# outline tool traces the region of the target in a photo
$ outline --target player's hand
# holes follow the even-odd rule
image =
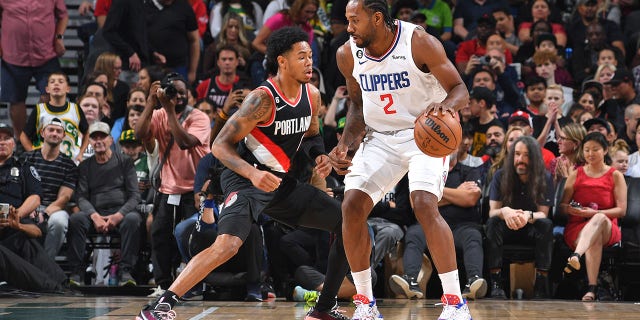
[[[440,115],[444,114],[446,112],[450,113],[451,115],[455,117],[455,113],[456,113],[455,109],[449,105],[447,105],[440,103],[434,102],[429,105],[425,110],[426,115],[427,114],[432,114],[437,116]]]
[[[263,191],[268,192],[272,192],[276,190],[280,185],[282,179],[269,172],[256,169],[251,175],[250,180],[255,187]]]
[[[316,157],[315,161],[316,163],[315,170],[320,177],[322,178],[326,178],[330,173],[332,169],[331,163],[329,157],[326,155],[320,155]]]
[[[350,172],[348,169],[352,164],[350,159],[347,159],[347,155],[348,147],[345,145],[338,144],[328,155],[331,165],[338,174],[344,175]]]

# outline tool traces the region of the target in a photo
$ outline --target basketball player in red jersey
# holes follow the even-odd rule
[[[334,170],[345,175],[345,192],[342,206],[344,246],[358,294],[354,298],[356,309],[352,320],[382,320],[373,296],[369,263],[370,247],[366,219],[374,205],[408,172],[412,204],[417,219],[423,228],[431,254],[443,284],[443,311],[439,319],[470,319],[469,310],[461,295],[452,232],[438,210],[438,202],[441,198],[448,170],[448,158],[431,158],[417,148],[413,136],[414,120],[423,112],[456,112],[469,102],[468,91],[454,66],[447,58],[441,43],[419,26],[392,19],[388,11],[387,2],[383,0],[350,0],[346,6],[347,30],[352,37],[337,52],[338,67],[346,79],[346,84],[352,103],[349,107],[343,135],[338,144],[329,154]]]

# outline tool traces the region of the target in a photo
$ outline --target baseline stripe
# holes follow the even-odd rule
[[[192,320],[198,320],[203,319],[208,315],[220,308],[218,307],[211,307],[209,308],[197,315],[189,319]]]

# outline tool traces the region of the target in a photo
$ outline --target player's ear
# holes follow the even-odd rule
[[[380,24],[384,24],[384,17],[382,13],[378,11],[376,12],[374,12],[373,17],[374,24],[378,25]]]
[[[286,58],[282,55],[279,55],[277,58],[278,67],[279,66],[284,66],[285,62],[286,62]]]

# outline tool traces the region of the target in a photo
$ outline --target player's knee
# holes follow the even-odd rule
[[[419,211],[429,215],[438,215],[438,201],[436,197],[430,194],[426,193],[422,193],[417,195],[413,197],[413,204],[415,212]]]
[[[222,234],[217,237],[216,240],[207,250],[211,251],[211,254],[225,256],[235,256],[238,252],[243,242],[239,237],[226,234]]]
[[[357,224],[365,222],[367,218],[368,214],[367,209],[356,203],[350,204],[352,205],[347,204],[343,204],[342,211],[342,216],[343,224],[348,225],[353,224]]]

